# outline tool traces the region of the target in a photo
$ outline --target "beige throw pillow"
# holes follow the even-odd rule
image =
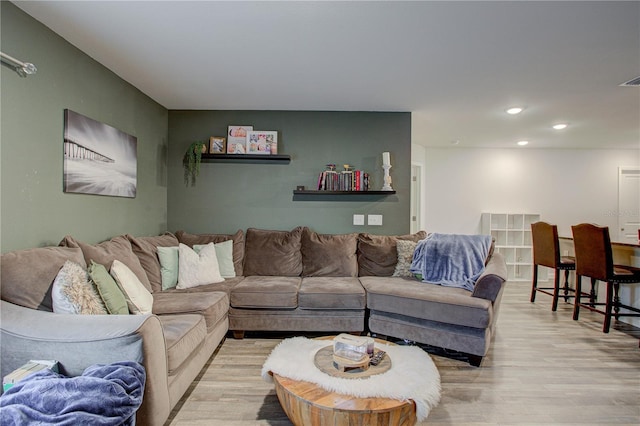
[[[180,243],[178,260],[179,264],[178,271],[178,280],[177,289],[184,289],[207,284],[222,282],[225,279],[221,276],[216,253],[216,249],[213,243],[209,243],[202,248],[199,253],[184,244]]]
[[[110,271],[110,273],[114,278],[125,296],[129,310],[133,314],[152,314],[153,298],[151,294],[132,271],[123,263],[116,259],[113,262]]]
[[[397,244],[398,260],[396,265],[395,270],[392,276],[397,277],[414,277],[414,275],[410,272],[410,268],[412,263],[414,252],[417,245],[417,242],[406,240],[397,240]]]
[[[107,314],[106,308],[96,290],[90,280],[87,272],[80,264],[67,260],[62,267],[53,282],[52,290],[53,312],[67,314]]]

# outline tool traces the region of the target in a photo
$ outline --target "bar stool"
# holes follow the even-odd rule
[[[531,225],[533,246],[533,278],[530,302],[535,302],[536,293],[539,292],[549,295],[553,297],[552,307],[552,311],[556,311],[560,294],[560,271],[564,271],[564,284],[562,288],[565,302],[571,297],[568,292],[575,292],[569,286],[568,282],[569,272],[575,269],[575,258],[567,256],[560,256],[559,244],[557,226],[545,222],[539,221]],[[554,269],[554,287],[538,287],[538,266],[544,266]]]
[[[603,333],[609,333],[612,316],[617,319],[621,316],[640,317],[640,309],[622,304],[619,298],[619,284],[640,283],[640,269],[613,265],[612,251],[608,227],[602,227],[591,224],[579,224],[572,227],[575,250],[576,264],[576,288],[573,319],[578,320],[580,307],[584,308],[604,315]],[[592,293],[597,280],[606,282],[606,301],[602,303],[596,303],[592,301],[585,303],[581,303],[581,280],[583,276],[591,278]],[[635,313],[620,313],[621,307]],[[597,307],[604,306],[604,311]]]

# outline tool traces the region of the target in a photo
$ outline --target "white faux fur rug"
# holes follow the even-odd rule
[[[333,377],[320,371],[314,364],[315,353],[320,349],[333,343],[329,340],[318,340],[301,337],[295,337],[284,340],[275,347],[263,365],[262,376],[265,381],[273,382],[270,372],[289,378],[314,383],[329,391],[360,397],[381,397],[402,400],[413,400],[416,404],[417,421],[422,421],[426,419],[431,409],[438,405],[440,398],[440,375],[430,356],[421,349],[414,346],[382,345],[376,342],[376,347],[386,352],[393,362],[391,368],[384,373],[360,379],[354,379]]]

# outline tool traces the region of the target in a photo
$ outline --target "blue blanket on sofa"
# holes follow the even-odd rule
[[[461,288],[473,291],[475,283],[484,270],[485,264],[492,242],[492,237],[487,235],[463,235],[434,233],[417,243],[410,270],[412,274],[421,275],[423,282]]]
[[[33,424],[48,425],[135,425],[135,414],[142,402],[146,377],[145,370],[139,363],[126,361],[105,365],[96,364],[87,368],[81,376],[69,378],[49,370],[41,370],[26,377],[17,383],[0,397],[0,422],[1,426]]]

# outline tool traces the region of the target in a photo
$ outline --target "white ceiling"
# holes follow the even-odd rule
[[[471,1],[286,2],[208,1],[17,1],[13,3],[168,109],[344,110],[413,112],[414,143],[430,147],[449,146],[456,139],[459,147],[514,147],[517,140],[530,140],[528,148],[640,148],[640,87],[618,87],[622,83],[640,75],[640,2],[547,2],[525,1],[499,2]],[[504,109],[514,104],[527,107],[520,116],[506,116]],[[562,132],[551,130],[551,124],[566,120],[570,126]]]

